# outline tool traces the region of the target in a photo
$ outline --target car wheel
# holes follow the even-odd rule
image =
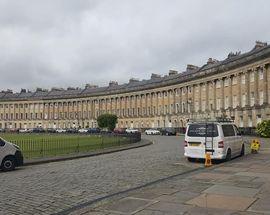
[[[169,136],[168,132],[167,134],[166,132],[166,136]]]
[[[245,147],[243,143],[241,150],[240,156],[244,156],[245,154]]]
[[[2,170],[5,171],[11,171],[15,169],[15,159],[11,157],[7,157],[9,158],[5,158],[2,163]]]
[[[224,160],[229,161],[231,160],[231,149],[228,149],[226,157],[227,158]]]

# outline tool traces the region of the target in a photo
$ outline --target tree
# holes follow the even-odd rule
[[[260,136],[265,137],[270,137],[270,120],[266,120],[262,121],[261,123],[258,123],[256,130],[256,134],[257,132]]]
[[[117,122],[117,116],[113,114],[104,114],[100,115],[97,119],[98,125],[100,128],[106,128],[111,131],[114,130],[115,127]]]

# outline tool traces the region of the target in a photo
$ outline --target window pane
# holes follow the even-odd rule
[[[233,136],[235,136],[235,133],[232,125],[222,125],[222,129],[223,131],[224,137]]]
[[[211,137],[217,137],[218,135],[217,125],[213,124],[191,124],[188,129],[188,133],[187,135],[191,137],[206,137],[204,136]]]

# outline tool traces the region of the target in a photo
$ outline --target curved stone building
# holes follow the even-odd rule
[[[112,113],[118,116],[118,126],[123,128],[130,127],[138,128],[161,127],[184,127],[188,119],[222,116],[226,115],[233,118],[239,127],[254,127],[263,119],[270,119],[270,81],[270,45],[257,41],[255,47],[247,53],[230,53],[226,59],[221,61],[210,58],[206,64],[200,67],[188,65],[185,71],[180,73],[171,70],[168,75],[163,76],[152,74],[151,79],[139,81],[131,78],[128,83],[119,85],[115,82],[111,82],[105,87],[99,87],[92,85],[86,85],[84,89],[76,88],[53,88],[49,91],[38,88],[35,92],[29,92],[23,89],[18,93],[14,93],[10,90],[0,92],[0,128],[14,129],[19,128],[32,128],[40,126],[47,128],[92,127],[97,127],[96,119],[98,115],[105,113]]]

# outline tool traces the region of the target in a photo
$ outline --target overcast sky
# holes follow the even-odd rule
[[[110,80],[115,80],[121,83],[126,83],[131,77],[149,80],[151,73],[165,74],[171,69],[181,71],[185,70],[187,64],[203,65],[210,56],[219,60],[225,59],[230,51],[240,51],[245,52],[252,49],[256,40],[270,42],[270,1],[266,0],[145,0],[7,0],[0,0],[0,89],[12,89],[18,92],[21,88],[34,89],[38,87],[48,88],[55,87],[84,87],[85,83],[97,84],[101,86],[107,85]]]

